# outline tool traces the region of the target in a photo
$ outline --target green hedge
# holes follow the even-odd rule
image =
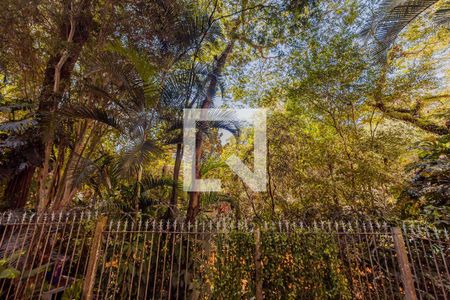
[[[285,233],[269,231],[261,233],[261,249],[263,268],[263,287],[265,299],[350,299],[348,283],[343,271],[343,267],[339,258],[338,246],[332,234],[321,231],[317,231],[313,233],[299,229],[293,232]],[[211,289],[211,296],[215,299],[249,299],[255,296],[255,244],[254,235],[247,232],[235,231],[224,235],[219,235],[217,239],[217,250],[212,258],[208,261],[204,280],[209,282]]]

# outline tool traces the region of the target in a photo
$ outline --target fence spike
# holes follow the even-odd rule
[[[416,232],[418,235],[422,235],[422,231],[420,225],[417,224],[416,227]]]
[[[27,213],[25,213],[27,212],[23,213],[22,217],[22,221],[20,222],[24,223],[26,218]]]
[[[435,234],[436,239],[440,239],[440,236],[438,231],[436,227],[434,227],[433,230],[434,236]]]
[[[171,230],[171,221],[169,220],[168,219],[165,223],[167,233],[168,232]]]
[[[407,227],[405,222],[402,222],[402,229],[405,235],[407,235],[408,234]]]
[[[76,218],[76,214],[72,214],[72,222],[75,222]]]
[[[141,231],[142,225],[142,218],[139,218],[139,221],[137,225],[137,231]]]
[[[425,227],[425,234],[427,238],[431,238],[430,237],[429,231],[427,227]]]
[[[340,226],[343,232],[344,231],[345,233],[346,229],[345,222],[343,221],[341,221],[340,224]]]
[[[380,223],[377,221],[376,221],[372,223],[373,225],[371,230],[374,232],[380,229],[381,227]]]
[[[320,226],[322,230],[325,230],[325,221],[321,220],[320,222]]]
[[[222,228],[221,226],[223,221],[222,220],[224,219],[218,219],[215,225],[216,227],[216,229],[219,233],[221,229]]]
[[[348,231],[353,231],[353,227],[351,221],[348,221],[347,223]]]
[[[412,235],[416,234],[414,229],[414,225],[412,224],[411,223],[409,227],[408,225],[409,231]]]

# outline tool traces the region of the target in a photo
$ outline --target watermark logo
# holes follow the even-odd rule
[[[266,118],[266,109],[184,109],[184,128],[183,132],[184,150],[184,176],[183,187],[184,191],[207,192],[221,192],[221,182],[217,179],[200,179],[196,178],[195,166],[196,164],[196,122],[241,122],[250,124],[254,129],[254,155],[253,171],[248,168],[236,155],[232,155],[226,160],[226,164],[230,167],[232,171],[240,177],[246,185],[256,192],[262,192],[266,191],[267,175],[266,177],[267,151]]]

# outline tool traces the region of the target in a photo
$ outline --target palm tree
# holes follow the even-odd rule
[[[433,14],[433,19],[436,24],[443,24],[449,22],[450,10],[450,4],[444,2],[441,6],[433,9],[433,5],[439,2],[439,0],[427,0],[423,1],[409,0],[381,0],[373,17],[367,24],[360,34],[372,38],[372,49],[373,55],[381,61],[385,60],[386,56],[386,52],[393,43],[401,31],[421,14],[428,13]]]
[[[46,17],[55,18],[55,26],[51,44],[50,55],[45,66],[43,80],[37,100],[37,104],[28,118],[3,124],[3,129],[12,133],[1,146],[8,170],[1,175],[8,175],[9,180],[3,196],[14,207],[21,207],[26,203],[31,184],[31,180],[36,169],[40,169],[38,181],[39,188],[38,199],[44,199],[48,196],[49,190],[46,185],[50,164],[51,150],[53,146],[56,133],[56,127],[55,112],[69,86],[74,68],[83,48],[87,42],[93,28],[93,13],[96,5],[90,0],[82,0],[77,4],[67,1],[63,3],[61,12],[56,12]]]

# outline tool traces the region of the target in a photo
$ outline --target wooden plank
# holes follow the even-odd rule
[[[401,277],[405,291],[405,300],[417,300],[416,292],[415,290],[413,278],[411,271],[403,236],[402,231],[399,227],[393,227],[392,232],[394,243],[395,248],[397,255],[397,259],[400,269]]]
[[[107,222],[107,217],[104,216],[99,218],[97,222],[89,254],[89,259],[85,278],[83,286],[83,299],[87,300],[91,300],[93,297],[93,291],[95,279],[95,275],[97,268],[97,264],[99,256],[102,236],[104,230]]]

